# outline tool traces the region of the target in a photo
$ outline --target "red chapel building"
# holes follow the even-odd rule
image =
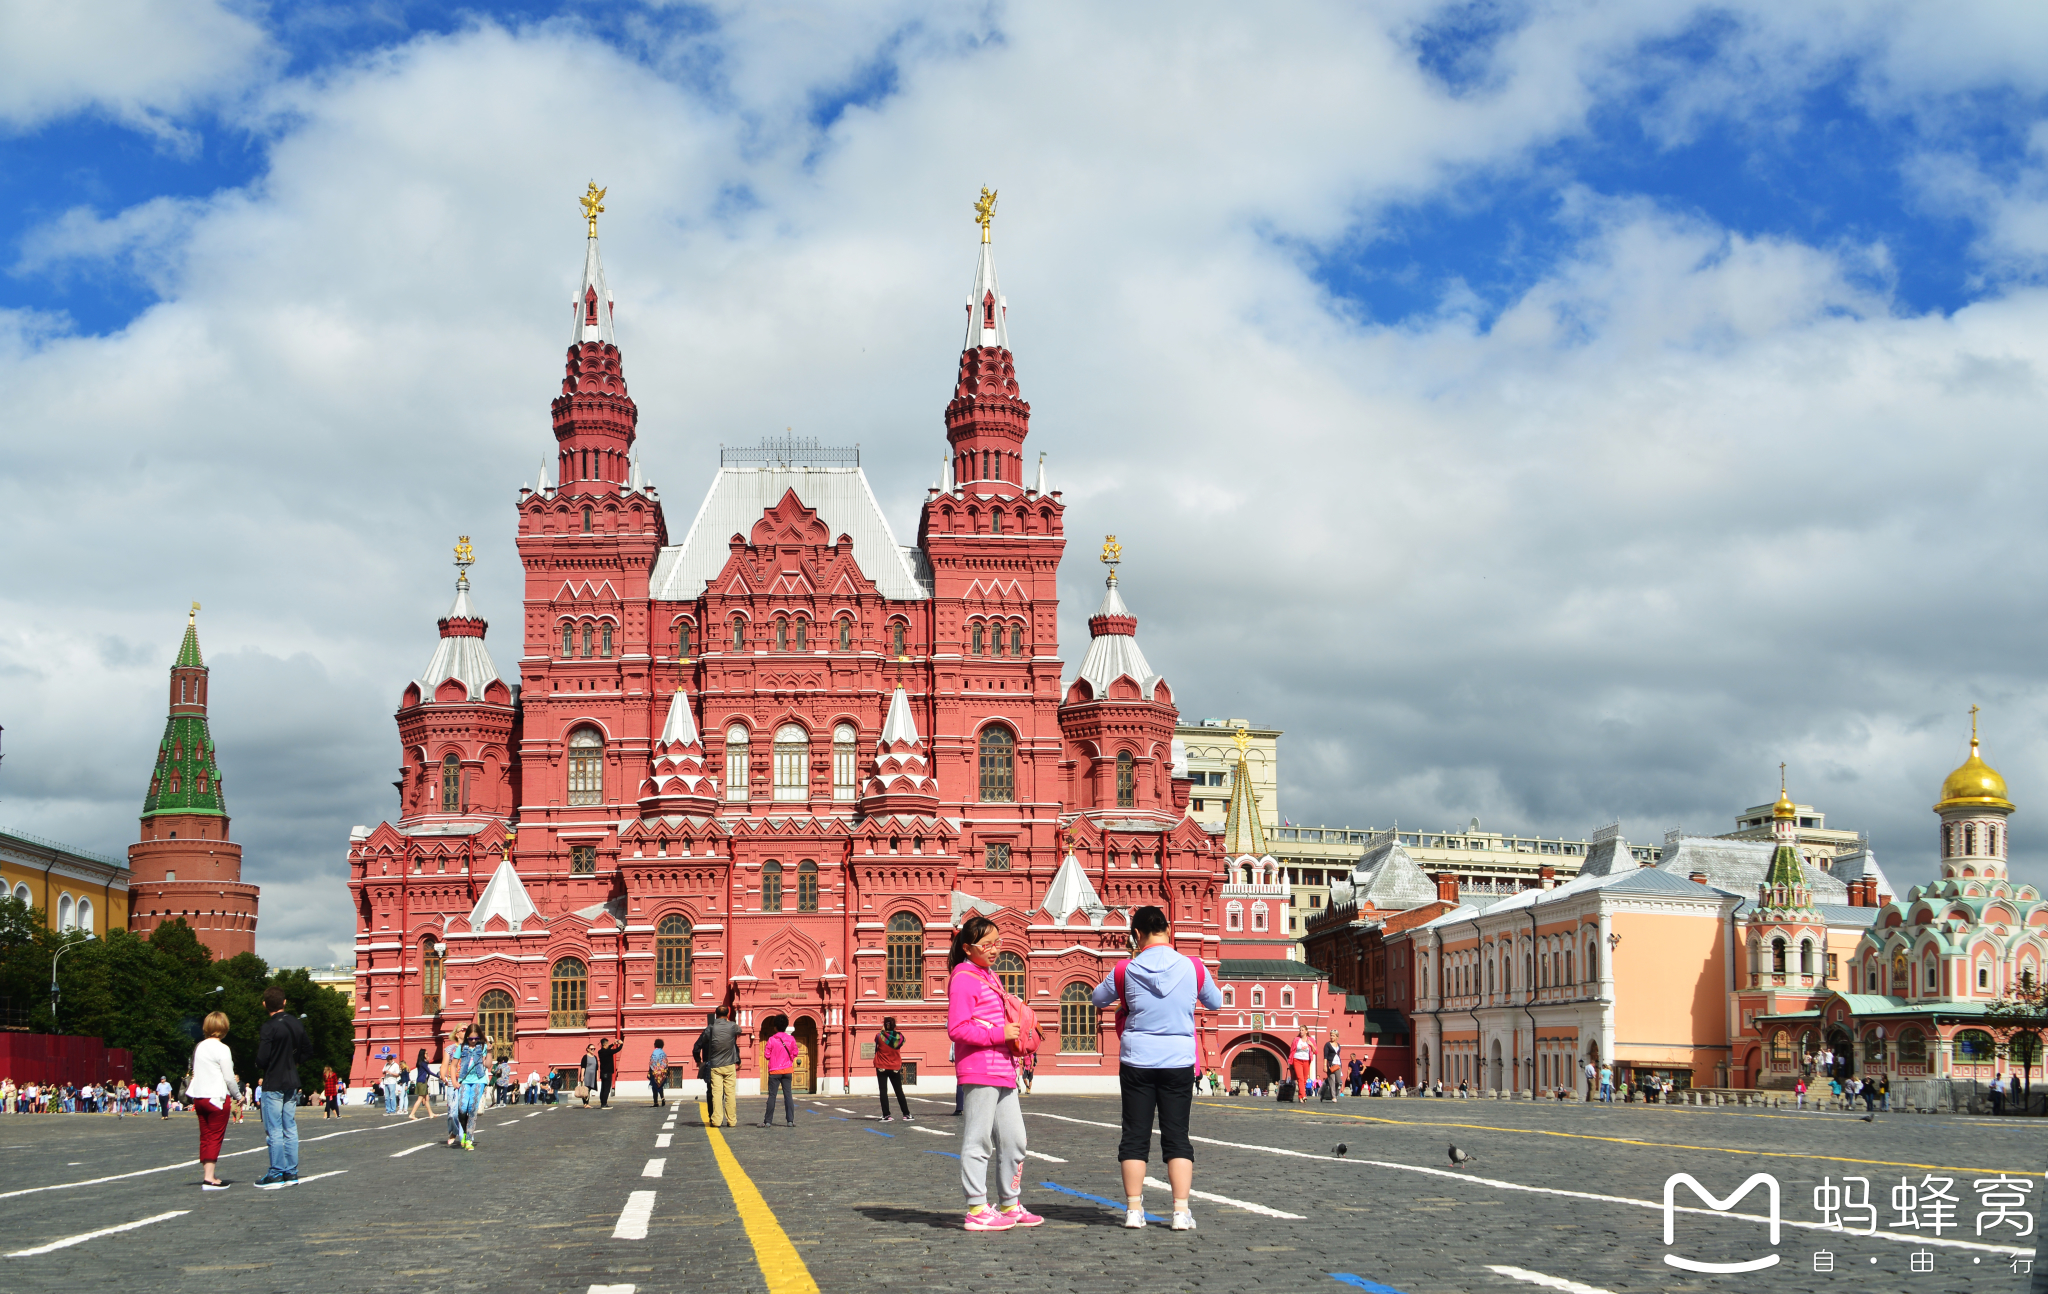
[[[515,503],[525,595],[514,680],[500,673],[468,591],[469,545],[459,545],[457,591],[425,670],[402,689],[399,817],[351,833],[349,890],[357,917],[357,1075],[370,1074],[388,1051],[409,1059],[475,1019],[520,1073],[573,1067],[592,1040],[622,1037],[621,1077],[637,1077],[656,1038],[682,1058],[715,1006],[729,1004],[754,1040],[790,1021],[802,1046],[797,1089],[873,1081],[867,1047],[886,1014],[906,1033],[905,1068],[950,1088],[945,993],[950,932],[970,911],[990,915],[1005,935],[997,972],[1035,1007],[1052,1038],[1037,1075],[1048,1090],[1115,1090],[1116,1037],[1087,994],[1128,947],[1130,912],[1147,903],[1167,907],[1182,949],[1219,969],[1225,860],[1216,839],[1185,814],[1189,783],[1174,762],[1174,694],[1138,646],[1137,620],[1119,595],[1113,539],[1107,588],[1079,668],[1067,676],[1057,641],[1057,575],[1065,547],[1062,497],[1026,466],[1030,408],[1020,390],[985,212],[955,384],[943,410],[948,470],[923,503],[914,544],[899,543],[853,453],[792,441],[724,452],[701,504],[679,537],[638,464],[639,411],[629,391],[592,215],[560,395],[552,403],[555,467]]]

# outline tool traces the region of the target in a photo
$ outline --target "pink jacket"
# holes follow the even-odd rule
[[[1017,1071],[1013,1051],[1004,1037],[1007,1015],[1000,989],[991,972],[976,967],[970,962],[963,962],[953,971],[948,988],[948,1035],[955,1045],[956,1083],[1016,1087]]]
[[[774,1034],[766,1045],[765,1051],[770,1074],[793,1071],[794,1062],[800,1048],[794,1036],[786,1032]]]

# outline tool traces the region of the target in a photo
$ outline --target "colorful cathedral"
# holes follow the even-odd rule
[[[946,473],[923,502],[914,544],[899,543],[853,453],[793,440],[723,453],[706,495],[679,539],[637,461],[639,411],[629,392],[599,251],[596,186],[584,200],[589,228],[560,395],[553,401],[554,471],[517,496],[517,544],[526,578],[515,682],[499,672],[468,591],[469,544],[457,547],[457,591],[424,671],[403,687],[397,717],[403,759],[398,820],[353,830],[349,850],[357,932],[357,1075],[391,1052],[409,1059],[475,1018],[521,1073],[573,1067],[593,1040],[623,1038],[622,1077],[636,1076],[656,1038],[683,1057],[714,1007],[729,1004],[751,1038],[790,1022],[802,1046],[797,1089],[872,1077],[868,1043],[887,1015],[906,1033],[906,1075],[951,1081],[944,1001],[950,931],[971,911],[992,917],[1006,941],[996,969],[1058,1039],[1037,1072],[1048,1090],[1113,1090],[1117,1041],[1087,995],[1128,946],[1130,913],[1145,903],[1167,908],[1181,949],[1220,967],[1226,863],[1220,841],[1184,813],[1190,783],[1176,766],[1174,693],[1142,651],[1117,583],[1118,545],[1106,543],[1107,586],[1078,669],[1066,676],[1057,640],[1057,575],[1066,544],[1063,501],[1027,457],[1030,410],[1020,388],[989,236],[994,195],[976,207],[981,236],[955,384],[944,407]]]

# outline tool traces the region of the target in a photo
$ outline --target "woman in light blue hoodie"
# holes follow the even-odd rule
[[[1127,1203],[1126,1227],[1141,1228],[1146,1225],[1142,1194],[1155,1114],[1173,1198],[1173,1230],[1195,1230],[1189,1199],[1193,1169],[1189,1126],[1197,1062],[1194,1014],[1197,1004],[1214,1011],[1223,1005],[1220,992],[1200,961],[1173,950],[1167,915],[1157,906],[1140,907],[1131,920],[1135,955],[1111,971],[1092,993],[1098,1008],[1122,998],[1118,1021],[1121,1049],[1119,1077],[1122,1096],[1122,1134],[1118,1152]]]

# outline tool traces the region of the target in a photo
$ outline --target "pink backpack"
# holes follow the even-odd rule
[[[1004,1006],[1006,1024],[1017,1024],[1019,1035],[1008,1043],[1016,1056],[1033,1056],[1041,1049],[1044,1032],[1034,1013],[1026,1002],[1005,990],[997,978],[985,969],[977,967],[983,979],[998,995]]]
[[[1117,962],[1112,972],[1119,1003],[1115,1019],[1115,1029],[1119,1038],[1124,1034],[1129,1012],[1128,1000],[1126,994],[1126,970],[1129,958]],[[1200,1006],[1200,994],[1206,983],[1206,966],[1199,958],[1187,956],[1195,969],[1197,982],[1196,1005]]]

